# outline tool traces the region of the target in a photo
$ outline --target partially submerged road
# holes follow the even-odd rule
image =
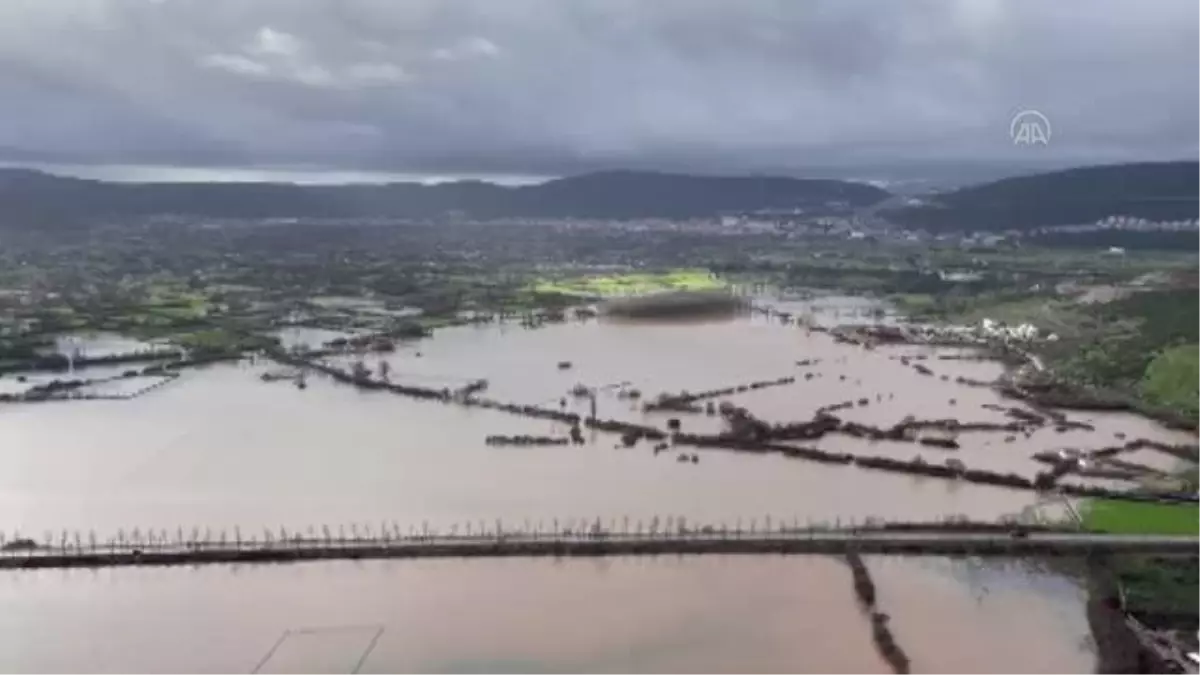
[[[210,542],[175,545],[104,547],[69,546],[6,553],[0,560],[0,568],[17,569],[144,565],[184,565],[247,562],[289,562],[311,560],[456,557],[465,558],[492,557],[759,554],[843,554],[852,551],[863,554],[961,556],[1077,556],[1095,554],[1146,554],[1196,557],[1200,551],[1200,538],[1183,536],[1119,535],[1071,532],[1029,532],[1018,536],[1007,532],[894,531],[888,530],[806,530],[768,533],[697,532],[647,535],[619,534],[440,536],[338,540],[294,539],[272,542]]]

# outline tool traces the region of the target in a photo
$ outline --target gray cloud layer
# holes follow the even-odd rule
[[[3,0],[0,4],[0,155],[42,156],[70,161],[210,165],[294,164],[439,172],[567,173],[602,166],[775,171],[821,164],[924,159],[1027,159],[1033,155],[1090,161],[1197,156],[1200,124],[1200,5],[1194,0]],[[1022,108],[1035,108],[1051,118],[1055,132],[1047,148],[1014,148],[1008,138],[1009,119]]]

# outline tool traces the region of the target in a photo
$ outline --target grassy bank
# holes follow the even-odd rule
[[[1108,500],[1091,500],[1083,505],[1080,512],[1084,527],[1089,530],[1119,534],[1200,535],[1200,511],[1196,504],[1177,505]]]
[[[1122,560],[1115,571],[1125,590],[1126,609],[1152,626],[1167,629],[1194,630],[1197,624],[1197,598],[1200,593],[1196,560],[1155,558],[1151,557]]]
[[[1155,627],[1191,629],[1196,623],[1197,608],[1196,599],[1200,589],[1196,561],[1137,556],[1113,559],[1111,571],[1124,590],[1126,609]],[[1200,514],[1196,505],[1170,505],[1098,500],[1090,500],[1079,510],[1085,529],[1120,534],[1196,535],[1200,529]]]

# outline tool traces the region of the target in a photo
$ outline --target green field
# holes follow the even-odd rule
[[[588,297],[611,297],[677,290],[710,290],[723,288],[727,285],[708,271],[701,269],[679,269],[656,273],[635,273],[542,280],[535,283],[532,290],[537,293],[552,293]]]
[[[1093,531],[1120,534],[1135,534],[1194,535],[1200,534],[1200,511],[1196,504],[1178,505],[1132,502],[1116,500],[1090,500],[1083,505],[1080,511],[1085,529]]]
[[[927,310],[936,306],[937,302],[937,298],[931,294],[927,293],[895,293],[887,296],[887,299],[902,310],[909,311],[920,311]]]

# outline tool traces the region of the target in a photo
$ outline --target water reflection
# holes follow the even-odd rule
[[[885,672],[853,593],[849,571],[842,561],[828,557],[732,557],[583,560],[387,561],[179,569],[110,569],[93,572],[34,572],[0,575],[0,669],[38,671],[248,671],[261,661],[263,672],[349,672],[381,633],[362,664],[363,671],[482,672]],[[1094,655],[1071,638],[1086,627],[1082,599],[1062,583],[1016,567],[989,568],[980,579],[959,580],[974,571],[964,562],[872,558],[867,561],[880,591],[880,603],[917,671],[953,672],[1085,672],[1094,666]],[[1004,591],[976,600],[981,582]]]
[[[867,562],[879,591],[879,604],[891,617],[892,632],[911,658],[914,672],[1094,672],[1096,656],[1085,611],[1086,591],[1071,579],[1039,567],[1036,562],[1021,560],[960,561],[872,556]]]

